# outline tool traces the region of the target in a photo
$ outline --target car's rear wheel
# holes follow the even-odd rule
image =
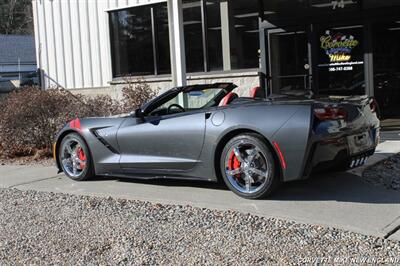
[[[270,194],[275,189],[279,183],[279,178],[277,174],[274,157],[264,140],[256,134],[241,134],[228,141],[222,152],[220,162],[221,170],[223,178],[226,184],[233,192],[242,197],[250,199],[257,199],[264,198]]]
[[[93,176],[92,159],[90,155],[89,149],[82,137],[76,133],[70,133],[64,137],[60,145],[59,152],[59,162],[62,169],[65,174],[72,179],[78,181],[82,181],[87,180]]]

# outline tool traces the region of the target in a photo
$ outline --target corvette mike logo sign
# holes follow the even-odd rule
[[[326,51],[325,52],[329,58],[331,63],[338,62],[346,62],[351,61],[352,57],[352,50],[359,45],[359,41],[355,39],[353,35],[349,34],[350,35],[345,35],[341,33],[337,33],[333,35],[328,31],[326,31],[326,35],[320,37],[321,48]]]
[[[363,64],[362,52],[362,48],[360,46],[360,40],[355,36],[358,36],[355,31],[350,31],[346,34],[339,32],[335,32],[330,30],[326,30],[322,35],[321,33],[319,40],[320,42],[321,54],[319,67],[328,67],[329,72],[333,72],[350,71],[354,70],[354,66]]]

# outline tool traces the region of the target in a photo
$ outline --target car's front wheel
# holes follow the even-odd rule
[[[242,197],[250,199],[257,199],[264,198],[270,194],[275,189],[279,183],[279,178],[277,174],[274,158],[270,150],[263,139],[256,134],[241,134],[228,141],[221,154],[220,165],[223,178],[226,184],[233,192]]]
[[[70,133],[64,137],[60,145],[59,152],[59,162],[62,169],[65,174],[72,179],[78,181],[82,181],[87,180],[93,176],[93,172],[92,161],[88,147],[83,139],[79,134],[75,133]]]

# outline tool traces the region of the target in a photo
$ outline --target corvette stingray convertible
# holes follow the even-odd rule
[[[379,141],[379,121],[376,115],[376,105],[374,100],[365,96],[321,97],[306,96],[274,95],[266,97],[264,91],[260,87],[253,88],[246,97],[240,97],[235,92],[236,86],[230,82],[212,84],[184,86],[171,89],[142,106],[130,115],[104,118],[78,118],[69,122],[58,134],[53,147],[54,156],[58,169],[74,180],[82,181],[97,176],[129,177],[145,179],[154,178],[171,178],[216,181],[223,180],[233,192],[245,198],[256,199],[266,197],[282,182],[303,179],[318,171],[338,171],[360,166],[373,154]]]

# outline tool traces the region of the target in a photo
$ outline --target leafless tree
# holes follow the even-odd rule
[[[33,34],[33,26],[32,5],[31,0],[0,0],[0,34]]]

